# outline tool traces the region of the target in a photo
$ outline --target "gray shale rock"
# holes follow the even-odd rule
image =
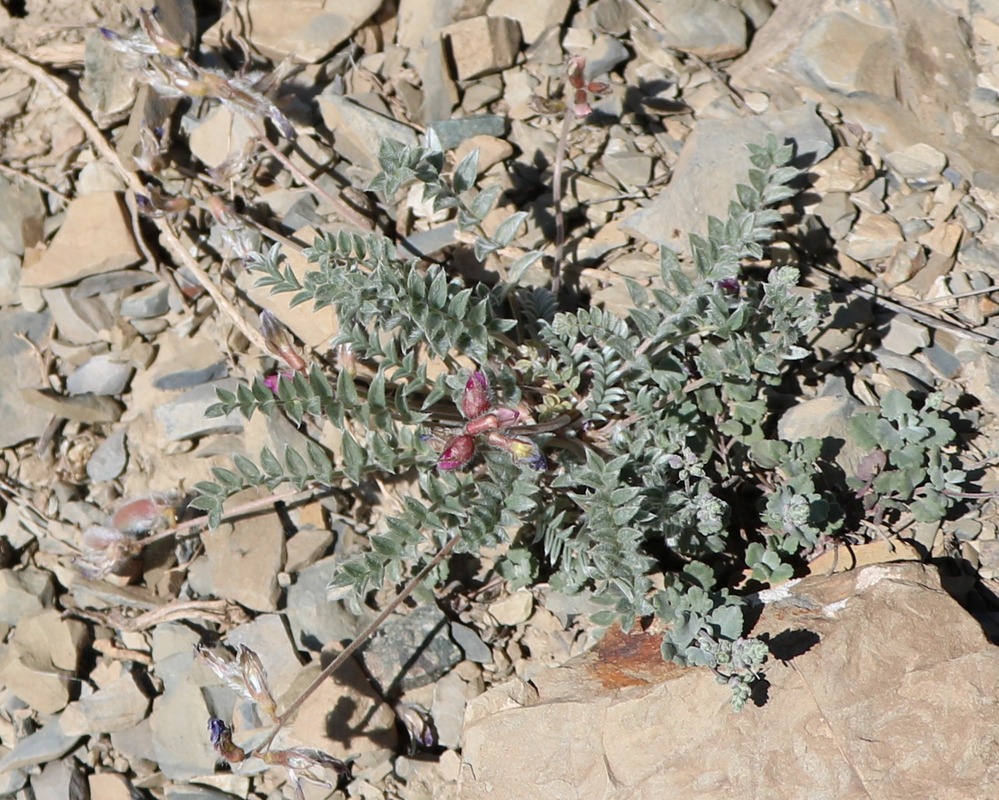
[[[839,108],[844,119],[870,133],[874,145],[886,154],[925,142],[946,155],[952,167],[977,186],[993,192],[999,190],[999,145],[967,106],[979,71],[968,43],[967,23],[955,5],[917,0],[815,0],[811,2],[779,2],[770,18],[755,35],[751,49],[728,69],[736,88],[763,91],[782,107],[798,106],[803,90]]]
[[[736,184],[748,182],[749,158],[746,143],[763,144],[768,133],[774,133],[781,142],[793,141],[795,148],[794,165],[804,168],[823,158],[833,150],[832,135],[812,105],[807,104],[790,111],[770,112],[754,117],[719,120],[701,120],[685,143],[671,181],[649,206],[626,217],[620,227],[626,232],[684,253],[688,252],[687,233],[706,235],[708,214],[725,220],[729,203],[736,198]]]
[[[382,628],[360,651],[366,669],[385,692],[417,688],[434,682],[462,660],[461,651],[448,636],[449,624],[443,613],[435,605],[421,605],[405,615],[391,617]]]

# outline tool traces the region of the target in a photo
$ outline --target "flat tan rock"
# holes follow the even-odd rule
[[[310,63],[318,62],[344,42],[378,10],[381,0],[354,0],[342,3],[331,3],[321,0],[256,0],[250,13],[230,11],[204,35],[204,42],[214,46],[221,46],[223,37],[235,28],[245,30],[245,34],[262,53],[278,61],[287,56]]]
[[[458,22],[445,28],[443,32],[450,47],[458,79],[467,80],[505,69],[513,65],[521,43],[521,32],[517,21],[508,17],[494,17],[480,16]]]
[[[314,702],[306,703],[294,718],[289,737],[297,743],[324,751],[342,758],[382,749],[395,747],[397,739],[395,715],[389,706],[379,697],[356,661],[349,660],[331,679],[323,683],[314,696]],[[317,663],[302,670],[295,684],[295,688],[302,689],[317,676],[321,668]]]
[[[76,282],[88,276],[123,269],[139,262],[142,257],[136,245],[129,220],[117,192],[96,192],[75,198],[68,207],[65,221],[48,248],[37,262],[22,272],[21,286],[47,288]]]
[[[226,523],[211,531],[203,532],[202,538],[211,569],[212,586],[216,596],[236,601],[249,608],[259,611],[274,611],[281,592],[276,578],[283,567],[286,554],[283,527],[277,514],[242,517],[233,524]],[[237,504],[241,501],[238,495],[231,503]]]
[[[734,713],[711,672],[663,663],[658,653],[659,636],[619,636],[566,666],[541,672],[533,680],[538,695],[496,687],[470,703],[465,720],[463,762],[458,798],[629,798],[682,797],[686,800],[742,798],[858,800],[913,798],[960,800],[993,796],[996,777],[995,730],[999,715],[999,650],[987,640],[980,625],[943,589],[938,571],[917,563],[875,565],[857,571],[807,579],[772,590],[756,633],[768,632],[773,653],[766,676],[770,684],[765,704]]]

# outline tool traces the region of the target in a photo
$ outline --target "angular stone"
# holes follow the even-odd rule
[[[451,52],[459,80],[468,80],[505,69],[513,65],[521,44],[521,35],[518,23],[509,17],[497,17],[479,16],[457,22],[445,28],[443,32]]]
[[[537,0],[531,3],[526,3],[521,0],[494,0],[489,5],[487,12],[489,16],[512,18],[519,23],[525,45],[531,45],[548,29],[554,26],[561,26],[565,21],[570,5],[570,0]]]
[[[810,170],[816,177],[812,189],[823,196],[828,192],[838,192],[853,193],[861,190],[874,180],[876,173],[873,165],[864,163],[864,156],[855,148],[839,147]]]
[[[297,645],[318,651],[329,645],[349,642],[359,630],[358,619],[346,609],[341,602],[327,599],[326,590],[338,560],[335,556],[317,562],[301,570],[288,590],[287,601],[287,615]]]
[[[630,53],[617,37],[606,35],[600,35],[595,38],[594,44],[585,51],[583,55],[586,60],[586,67],[585,74],[588,79],[600,78],[610,72],[616,67],[630,58]]]
[[[125,775],[109,772],[98,772],[88,777],[91,800],[132,800],[133,795],[131,785]]]
[[[406,125],[362,106],[348,98],[327,90],[319,96],[318,103],[324,122],[334,135],[337,152],[358,166],[374,171],[378,169],[378,152],[381,142],[392,139],[414,147],[417,143],[417,136],[414,130]]]
[[[43,239],[46,210],[40,190],[36,187],[26,183],[20,186],[14,184],[6,178],[0,178],[0,208],[4,209],[3,219],[0,223],[0,248],[17,256],[22,256],[27,248],[33,247]]]
[[[903,178],[930,178],[941,175],[947,165],[947,156],[927,143],[918,143],[889,153],[884,157],[890,167]]]
[[[165,692],[154,700],[149,722],[152,738],[152,744],[158,766],[166,777],[175,780],[187,780],[202,775],[209,775],[214,772],[217,756],[212,748],[207,728],[210,713],[200,689],[182,677],[166,687]]]
[[[31,776],[31,785],[35,800],[74,800],[81,797],[87,785],[86,780],[78,762],[71,758],[47,763],[39,774]]]
[[[422,80],[423,98],[419,113],[421,121],[425,124],[433,121],[449,119],[453,108],[458,104],[460,97],[458,89],[451,75],[443,39],[438,34],[426,47],[411,53],[410,58]]]
[[[843,239],[849,232],[858,214],[858,209],[851,201],[849,195],[845,192],[834,191],[826,193],[812,211],[828,230],[831,237],[837,241]]]
[[[885,348],[895,353],[903,355],[909,355],[929,345],[931,340],[930,334],[927,328],[904,315],[893,316],[886,333],[882,339],[882,343]]]
[[[306,703],[295,717],[291,727],[291,737],[306,746],[319,749],[341,758],[397,746],[396,715],[373,689],[369,680],[356,661],[350,659],[330,679],[324,682],[313,697],[314,702]],[[304,689],[319,673],[321,665],[315,664],[303,669],[291,693]]]
[[[440,140],[443,150],[455,149],[469,138],[485,135],[495,137],[505,136],[506,124],[504,118],[498,115],[490,114],[479,115],[438,121],[429,124]]]
[[[466,659],[473,662],[486,664],[493,661],[492,651],[482,640],[480,636],[471,628],[460,623],[451,622],[451,637],[462,650]]]
[[[186,682],[195,661],[195,647],[202,641],[198,633],[178,623],[167,623],[154,628],[152,640],[152,653],[155,672],[168,688],[176,684]]]
[[[61,715],[60,724],[66,735],[93,735],[131,729],[144,719],[149,709],[150,700],[137,684],[135,678],[131,673],[126,672],[117,679],[90,695],[68,705]]]
[[[684,253],[689,253],[688,233],[706,234],[709,214],[725,220],[729,203],[736,198],[736,184],[747,182],[750,165],[746,143],[762,144],[769,132],[775,134],[779,141],[793,141],[795,146],[794,164],[802,169],[825,157],[834,148],[831,133],[812,105],[800,105],[793,110],[779,112],[771,111],[756,117],[725,120],[702,119],[685,143],[670,182],[649,206],[626,217],[620,226],[622,230]]]
[[[316,63],[334,51],[371,17],[379,8],[381,0],[357,0],[347,3],[330,4],[321,0],[255,0],[252,14],[247,15],[231,10],[205,34],[204,41],[215,46],[221,45],[223,35],[238,27],[257,49],[277,62],[291,55],[298,61]]]
[[[65,221],[41,258],[22,274],[22,285],[30,287],[53,287],[75,282],[90,275],[121,269],[137,263],[143,258],[135,243],[128,218],[117,193],[109,192],[98,192],[73,199],[68,208]]]
[[[207,346],[209,342],[198,338],[189,339],[170,333],[166,333],[158,339],[159,348],[156,359],[151,369],[153,387],[162,390],[176,390],[187,389],[226,377],[228,370],[226,359],[214,349]]]
[[[111,355],[97,355],[82,364],[68,376],[66,384],[67,391],[72,395],[89,394],[113,396],[123,394],[134,371],[133,365],[116,360]]]
[[[20,769],[9,769],[7,770],[0,770],[0,796],[9,797],[13,798],[27,783],[28,779],[27,771]],[[7,747],[0,746],[0,761],[9,751]]]
[[[235,433],[243,429],[243,421],[237,409],[225,416],[209,418],[205,416],[205,410],[217,402],[216,388],[222,388],[232,392],[236,390],[237,382],[233,378],[200,385],[186,392],[174,400],[156,407],[154,413],[162,428],[165,436],[169,442],[195,438],[213,433]]]
[[[692,53],[708,61],[723,60],[737,56],[746,51],[748,32],[747,22],[744,15],[732,5],[716,0],[674,0],[668,4],[658,3],[650,4],[650,10],[666,29],[666,42],[670,47],[680,51]]]
[[[50,420],[50,415],[38,408],[23,403],[20,393],[21,387],[41,385],[42,378],[38,360],[30,343],[41,344],[51,324],[51,315],[47,310],[39,313],[33,313],[14,308],[0,310],[0,360],[4,365],[5,380],[0,383],[0,418],[5,422],[0,428],[0,449],[16,445],[26,440],[39,437],[45,430]],[[0,601],[0,620],[2,620],[4,604]]]
[[[63,619],[60,612],[54,609],[47,609],[19,621],[10,637],[10,646],[4,656],[0,672],[0,680],[10,692],[41,713],[54,713],[64,708],[70,697],[82,650],[89,636],[87,627],[77,620]]]
[[[92,30],[86,41],[83,79],[81,83],[81,98],[100,127],[108,127],[126,118],[136,98],[136,81],[133,71],[129,69],[129,55],[113,49],[98,30]]]
[[[403,616],[392,616],[382,628],[360,651],[366,669],[379,684],[383,692],[388,694],[420,687],[432,683],[461,661],[461,652],[448,635],[447,619],[436,606],[428,604],[419,606]]]
[[[450,748],[460,748],[462,725],[467,703],[468,684],[454,671],[442,677],[435,685],[431,713],[440,745]]]
[[[64,708],[70,700],[71,676],[52,667],[38,664],[35,660],[11,650],[0,659],[0,681],[4,686],[6,691],[37,712],[43,714],[54,714]]]
[[[98,483],[112,480],[122,473],[127,463],[127,453],[125,445],[125,429],[121,428],[113,433],[98,446],[87,463],[87,474],[91,481]]]
[[[0,307],[19,304],[20,299],[20,281],[22,258],[1,248],[0,249]]]
[[[88,627],[78,620],[63,618],[61,612],[55,609],[46,609],[39,613],[19,621],[10,639],[12,647],[33,660],[36,664],[50,666],[71,673],[76,673],[82,649],[89,640]]]
[[[799,403],[784,413],[778,424],[780,440],[794,442],[810,437],[829,441],[836,461],[847,475],[857,475],[862,459],[868,454],[856,444],[850,425],[850,419],[865,409],[858,401],[844,393],[839,396],[822,396]]]
[[[167,313],[169,309],[169,287],[164,283],[158,283],[147,287],[123,299],[120,308],[120,312],[123,317],[135,319],[146,319],[158,317]]]
[[[212,586],[216,596],[234,601],[257,611],[275,611],[280,594],[277,577],[283,568],[285,557],[285,535],[280,518],[275,513],[244,517],[234,523],[224,523],[214,530],[204,532],[201,537],[211,569]]]
[[[501,600],[490,604],[488,608],[489,613],[499,625],[514,626],[527,621],[530,617],[533,610],[533,595],[528,591],[518,591]]]
[[[84,345],[107,341],[110,337],[109,332],[114,324],[112,316],[107,306],[97,298],[75,298],[69,289],[43,289],[41,293],[57,326],[60,339],[73,344]]]
[[[651,178],[655,161],[651,156],[635,152],[619,152],[617,153],[605,153],[603,160],[603,165],[609,174],[625,188],[641,188],[647,185]]]
[[[999,191],[999,144],[984,126],[978,124],[967,103],[980,71],[967,40],[967,17],[955,5],[919,2],[894,3],[890,0],[817,0],[807,3],[779,3],[765,25],[755,33],[751,50],[728,69],[736,88],[762,90],[783,103],[799,103],[803,91],[813,93],[840,110],[842,116],[871,134],[872,145],[886,154],[919,143],[926,143],[946,154],[953,169],[982,188]]]
[[[241,152],[248,142],[256,136],[256,132],[250,119],[242,114],[238,114],[222,105],[213,111],[190,132],[189,145],[192,154],[208,167],[215,169],[231,157]]]
[[[618,650],[602,647],[566,665],[533,676],[537,697],[517,697],[499,686],[471,702],[465,718],[459,799],[502,797],[516,800],[550,795],[554,785],[562,797],[690,798],[755,797],[776,800],[928,797],[987,798],[993,791],[995,759],[981,741],[991,741],[995,724],[994,698],[999,695],[999,650],[988,641],[979,624],[943,589],[938,571],[916,563],[873,566],[827,577],[812,577],[771,592],[754,634],[768,633],[772,656],[765,676],[769,685],[763,706],[749,705],[738,717],[726,706],[723,689],[709,671],[662,664],[657,635],[619,636]],[[941,770],[939,764],[961,764],[960,771]],[[805,755],[789,760],[783,756],[791,750]]]
[[[867,262],[888,258],[903,239],[902,232],[896,220],[886,214],[874,214],[862,213],[843,243],[844,252],[856,261]]]
[[[443,28],[457,20],[482,14],[488,4],[488,0],[400,0],[398,7],[398,30],[396,41],[400,46],[412,49],[427,45],[435,39]]]
[[[10,771],[48,762],[63,757],[77,746],[82,737],[77,736],[69,736],[63,733],[55,719],[49,717],[42,728],[19,740],[9,753],[0,759],[0,774]]]
[[[333,542],[333,536],[330,531],[316,527],[303,526],[286,542],[286,556],[285,571],[289,573],[297,573],[314,564],[328,552]]]
[[[496,164],[506,160],[512,156],[514,152],[513,146],[505,140],[491,135],[478,134],[462,142],[455,151],[454,158],[458,163],[473,150],[478,150],[477,173],[479,176]]]
[[[22,401],[44,411],[47,415],[87,424],[113,423],[119,420],[123,408],[111,398],[104,396],[89,395],[63,396],[51,390],[22,389],[20,393]]]

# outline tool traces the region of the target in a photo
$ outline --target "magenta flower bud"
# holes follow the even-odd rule
[[[465,390],[462,398],[461,409],[467,419],[475,419],[488,411],[493,403],[490,396],[488,379],[482,371],[474,371],[466,383]]]
[[[459,469],[466,465],[474,455],[475,446],[473,437],[466,433],[454,437],[447,442],[437,462],[438,469],[447,471]]]
[[[278,385],[282,376],[280,372],[276,372],[265,376],[262,380],[269,390],[274,394],[278,394]]]
[[[160,526],[166,527],[175,523],[177,506],[180,498],[169,494],[157,493],[126,502],[117,509],[111,520],[111,527],[128,534],[137,535],[146,533]]]

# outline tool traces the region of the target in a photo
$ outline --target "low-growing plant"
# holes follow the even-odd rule
[[[195,503],[217,523],[227,497],[252,484],[349,485],[415,470],[415,487],[398,514],[386,517],[365,552],[342,562],[330,588],[356,606],[372,591],[411,575],[445,544],[466,553],[501,544],[508,548],[498,573],[519,587],[542,577],[562,592],[589,590],[603,608],[593,619],[630,630],[638,618],[657,616],[666,626],[662,656],[681,664],[709,666],[731,689],[734,708],[742,707],[767,658],[767,647],[746,635],[745,590],[791,577],[809,553],[836,535],[844,523],[839,501],[852,493],[847,486],[828,486],[819,465],[821,442],[780,442],[766,390],[780,382],[789,364],[810,354],[799,342],[821,321],[821,300],[798,289],[799,270],[786,266],[748,269],[761,259],[782,218],[772,207],[794,196],[790,148],[772,137],[748,148],[752,166],[724,220],[710,218],[706,237],[691,235],[689,264],[662,248],[659,280],[649,287],[627,279],[632,307],[621,316],[595,306],[566,309],[548,288],[517,284],[538,253],[525,253],[501,282],[468,284],[443,266],[404,258],[383,236],[342,232],[321,235],[305,254],[314,266],[300,279],[275,248],[247,260],[260,285],[291,296],[292,304],[335,309],[340,329],[330,344],[345,357],[338,372],[292,354],[285,340],[272,348],[286,362],[282,372],[220,394],[211,414],[285,413],[295,424],[327,419],[338,430],[336,441],[320,441],[315,425],[306,450],[234,457],[234,469],[214,469],[215,482],[200,482]],[[940,453],[949,438],[947,421],[928,409],[921,414],[892,394],[881,416],[862,416],[856,426],[869,445],[889,453],[883,471],[866,488],[882,507],[907,505],[923,516],[945,513],[943,488],[961,482]],[[375,189],[392,195],[415,180],[439,208],[455,208],[460,226],[476,234],[475,255],[499,254],[525,217],[517,211],[489,238],[480,227],[499,192],[474,189],[475,155],[469,156],[448,176],[444,154],[432,138],[420,148],[385,142]],[[443,579],[447,562],[439,562],[431,575]],[[270,321],[270,339],[281,339]]]

